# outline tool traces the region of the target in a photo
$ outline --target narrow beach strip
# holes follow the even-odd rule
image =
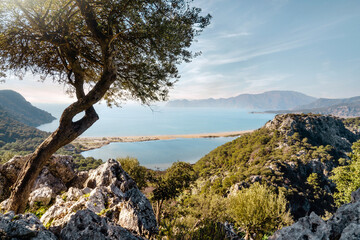
[[[135,136],[113,137],[80,137],[73,141],[72,144],[77,145],[81,145],[81,151],[86,151],[98,148],[113,142],[138,142],[149,141],[164,140],[168,140],[182,138],[206,138],[229,137],[235,137],[240,136],[244,134],[253,132],[255,130],[245,130],[243,131],[226,132],[214,133],[209,133],[191,134],[169,135],[165,135],[143,136]]]

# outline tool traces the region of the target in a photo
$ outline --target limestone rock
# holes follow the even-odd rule
[[[101,217],[97,215],[93,212],[89,210],[79,210],[76,214],[72,216],[66,227],[62,230],[60,235],[62,240],[67,240],[90,239],[98,239],[117,240],[121,239],[132,240],[143,240],[144,238],[134,235],[130,232],[120,226],[114,224],[107,218]]]
[[[324,221],[318,216],[314,213],[311,213],[310,216],[304,217],[294,224],[288,227],[286,227],[276,232],[273,236],[268,239],[273,240],[288,240],[286,239],[299,240],[304,239],[315,240],[328,239],[326,235],[326,225]]]
[[[113,160],[109,160],[104,164],[100,166],[96,169],[89,172],[89,177],[86,181],[83,189],[71,188],[65,193],[61,197],[57,197],[54,205],[42,216],[41,220],[45,225],[50,224],[52,229],[61,229],[65,227],[77,211],[86,209],[98,214],[104,215],[114,223],[121,225],[124,228],[132,231],[141,236],[149,237],[157,233],[157,223],[150,202],[140,191],[137,187],[135,182],[130,177],[121,167],[117,161]]]
[[[278,130],[284,133],[288,136],[292,136],[296,132],[300,133],[303,137],[307,137],[308,141],[314,145],[318,146],[319,145],[330,145],[334,147],[337,151],[342,152],[346,152],[351,151],[352,142],[354,142],[359,138],[354,133],[346,129],[342,121],[338,118],[330,116],[319,115],[309,114],[286,114],[282,115],[278,115],[271,121],[265,124],[265,128],[274,129]]]
[[[29,202],[30,208],[33,208],[36,202],[40,203],[43,206],[45,206],[49,204],[51,200],[54,196],[55,195],[52,189],[48,187],[42,187],[44,188],[39,188],[32,192],[31,193],[29,198]]]
[[[360,188],[356,190],[357,191],[352,192],[351,197],[351,202],[354,203],[360,200]]]
[[[42,170],[33,187],[32,190],[33,191],[39,188],[48,187],[52,189],[55,194],[57,194],[63,191],[67,190],[67,185],[69,185],[73,179],[75,179],[77,176],[75,172],[75,166],[71,156],[53,155]],[[0,201],[7,199],[10,195],[10,188],[15,182],[21,170],[21,169],[29,155],[24,157],[16,156],[6,163],[0,166]]]
[[[286,227],[276,232],[269,239],[273,240],[292,239],[305,239],[336,240],[340,239],[343,240],[353,239],[351,240],[360,239],[360,200],[357,196],[359,189],[353,195],[353,203],[346,204],[342,205],[328,221],[323,221],[320,217],[313,213],[309,216],[299,219],[299,221],[288,227]]]
[[[4,215],[0,214],[0,239],[18,239],[41,240],[55,240],[57,239],[55,235],[44,227],[37,217],[34,214],[16,215],[12,211],[5,214]]]

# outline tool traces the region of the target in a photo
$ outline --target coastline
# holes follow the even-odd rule
[[[80,146],[81,152],[90,150],[100,148],[113,142],[140,142],[147,141],[168,140],[180,138],[206,138],[229,137],[235,137],[240,136],[244,134],[253,132],[255,130],[244,130],[242,131],[227,132],[213,133],[187,134],[171,135],[165,135],[143,136],[135,136],[113,137],[80,137],[74,140],[72,144]]]

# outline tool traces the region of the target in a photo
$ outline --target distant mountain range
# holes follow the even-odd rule
[[[9,117],[14,119],[29,126],[35,127],[43,124],[52,122],[55,118],[49,113],[45,111],[35,107],[28,102],[26,100],[23,96],[16,92],[11,90],[0,90],[0,108],[7,113]]]
[[[268,113],[275,113],[279,114],[284,113],[313,113],[327,115],[331,115],[341,117],[360,117],[360,96],[355,97],[340,99],[331,99],[321,98],[309,104],[295,107],[294,109],[288,110],[279,110],[265,111]]]
[[[178,100],[170,101],[166,106],[173,107],[227,107],[260,110],[267,110],[266,113],[315,113],[327,115],[332,115],[340,117],[355,117],[360,116],[360,96],[340,99],[317,98],[293,91],[270,91],[259,94],[242,94],[235,97],[227,98],[213,99],[213,98],[197,100]]]
[[[269,91],[259,94],[241,94],[235,97],[215,99],[211,98],[207,99],[195,100],[178,100],[170,101],[166,106],[173,107],[231,107],[247,109],[277,110],[286,109],[291,109],[297,106],[301,105],[305,105],[315,101],[317,99],[298,92],[292,91]]]

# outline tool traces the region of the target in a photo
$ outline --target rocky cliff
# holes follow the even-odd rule
[[[48,208],[41,218],[41,223],[33,214],[15,215],[11,212],[0,216],[0,233],[9,238],[44,239],[86,239],[91,236],[97,239],[140,239],[149,238],[158,232],[157,223],[149,200],[141,193],[133,179],[122,169],[120,164],[114,160],[110,160],[97,168],[88,172],[74,172],[74,164],[71,157],[65,156],[54,156],[44,168],[34,184],[29,200],[29,210],[40,206]],[[25,157],[16,157],[0,167],[0,197],[4,200],[1,204],[4,209],[7,203],[6,199],[9,195],[9,187],[14,183],[24,161]],[[21,229],[31,229],[25,233],[11,230],[12,228]],[[36,228],[29,226],[30,221]],[[44,224],[49,230],[44,229]]]
[[[337,210],[331,218],[325,221],[315,213],[312,213],[308,216],[302,218],[291,226],[282,229],[276,232],[273,236],[268,239],[273,240],[303,239],[324,240],[356,240],[360,239],[360,188],[356,191],[352,193],[352,202],[341,206]]]

